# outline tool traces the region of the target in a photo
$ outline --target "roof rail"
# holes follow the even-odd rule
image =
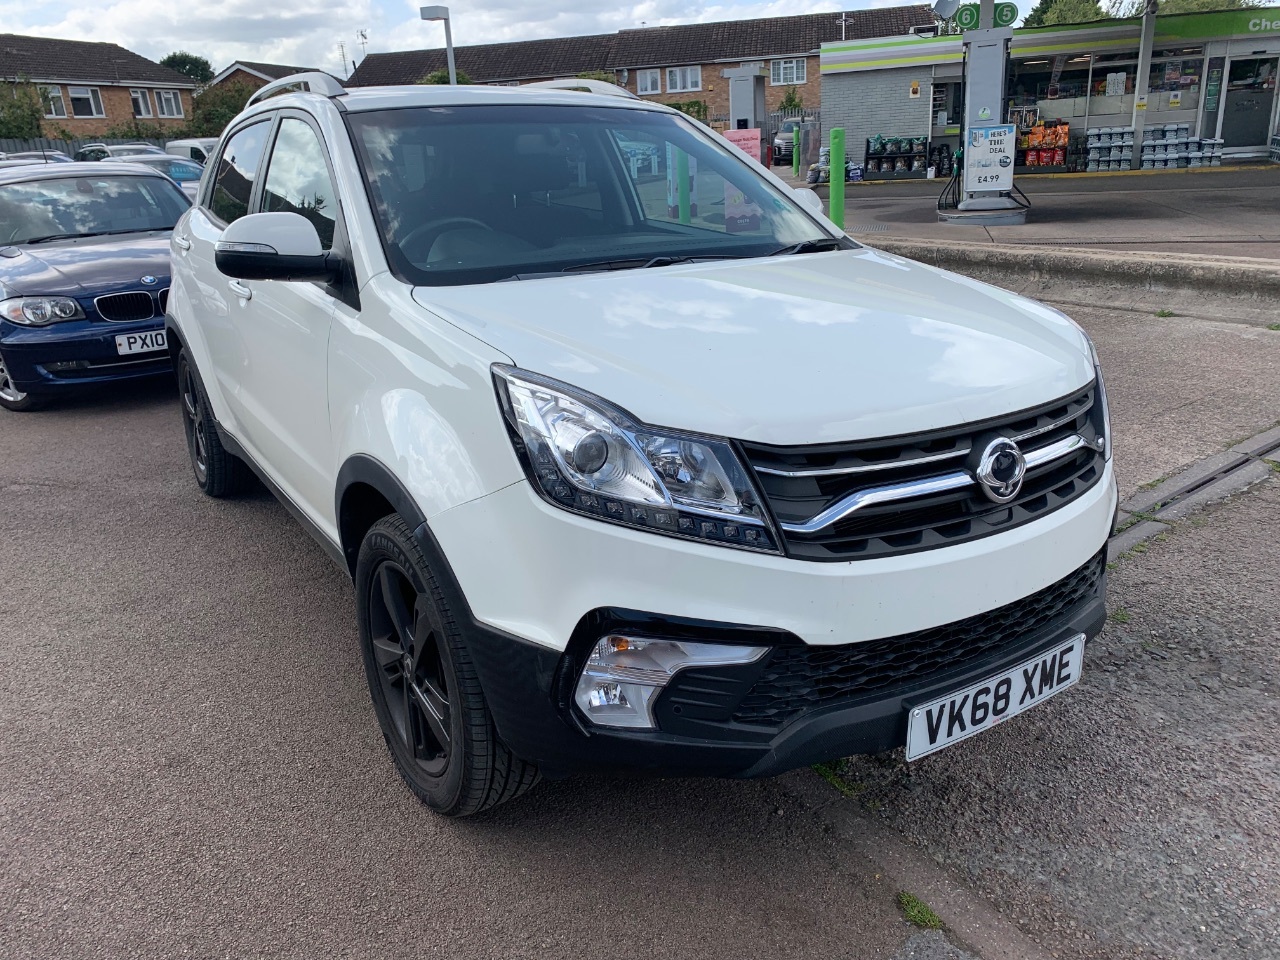
[[[543,88],[569,90],[574,90],[602,95],[622,97],[633,99],[640,99],[637,95],[624,88],[612,83],[600,80],[581,78],[564,78],[525,84],[524,88]]]
[[[257,90],[246,102],[246,108],[269,97],[288,92],[313,92],[328,97],[334,97],[344,95],[346,90],[335,78],[328,74],[319,72],[306,72],[292,75],[271,82]]]

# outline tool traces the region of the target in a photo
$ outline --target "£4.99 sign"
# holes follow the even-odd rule
[[[964,187],[966,191],[1007,191],[1012,189],[1016,131],[1015,125],[971,126],[967,139],[964,156]]]

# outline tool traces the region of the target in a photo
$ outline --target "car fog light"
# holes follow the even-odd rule
[[[761,658],[770,648],[761,646],[744,646],[610,635],[599,640],[593,649],[578,681],[574,701],[593,724],[606,727],[654,729],[657,725],[652,714],[652,702],[674,675],[684,668],[749,664]]]

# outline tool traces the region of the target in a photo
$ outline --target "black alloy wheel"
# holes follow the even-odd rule
[[[538,781],[538,768],[513,755],[498,734],[468,650],[468,628],[448,602],[416,536],[401,517],[393,514],[376,522],[362,540],[355,572],[357,615],[368,685],[379,725],[398,772],[416,796],[433,811],[448,816],[468,816],[520,796]]]
[[[437,630],[429,599],[417,591],[408,573],[394,560],[383,560],[371,581],[368,603],[371,644],[388,713],[404,752],[427,776],[440,777],[449,763],[451,740],[451,708],[448,675],[441,649],[442,631]]]
[[[194,476],[199,487],[207,495],[217,498],[229,497],[239,492],[244,487],[248,472],[244,463],[224,448],[218,434],[216,422],[198,372],[187,351],[184,347],[178,355],[177,370],[184,431]]]

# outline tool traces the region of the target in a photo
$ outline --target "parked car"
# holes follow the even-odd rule
[[[775,165],[792,162],[796,142],[802,121],[800,118],[790,118],[782,121],[778,131],[774,138],[772,148],[773,164]],[[804,122],[808,122],[811,118],[804,118]]]
[[[72,158],[60,151],[54,150],[38,150],[36,151],[22,151],[5,154],[0,154],[0,160],[24,160],[41,162],[55,162],[59,163],[72,162]]]
[[[75,153],[74,161],[97,161],[141,154],[161,154],[165,152],[151,143],[135,143],[111,145],[100,143],[93,143],[85,145]]]
[[[792,189],[694,120],[659,104],[531,84],[518,88],[427,86],[347,90],[318,73],[265,85],[230,126],[197,203],[174,230],[169,328],[193,477],[208,496],[230,497],[249,469],[257,473],[354,580],[358,627],[374,710],[399,773],[433,811],[466,815],[521,794],[538,778],[589,770],[755,777],[846,755],[902,747],[913,760],[988,728],[1070,687],[1080,676],[1084,644],[1104,625],[1105,549],[1117,506],[1103,379],[1089,337],[1060,311],[988,285],[858,245],[822,216],[816,194]],[[681,184],[632,180],[617,142],[653,142],[698,174]]]
[[[204,169],[199,163],[169,155],[146,154],[133,156],[125,156],[117,158],[122,162],[140,163],[160,172],[177,182],[189,199],[194,201]]]
[[[167,142],[164,149],[166,153],[195,161],[202,165],[206,163],[208,156],[216,147],[218,143],[218,137],[206,137],[175,140]]]
[[[31,165],[0,170],[0,406],[16,411],[29,410],[44,400],[84,385],[171,372],[163,321],[169,286],[169,233],[191,203],[176,184],[163,175],[139,164],[87,163]]]

